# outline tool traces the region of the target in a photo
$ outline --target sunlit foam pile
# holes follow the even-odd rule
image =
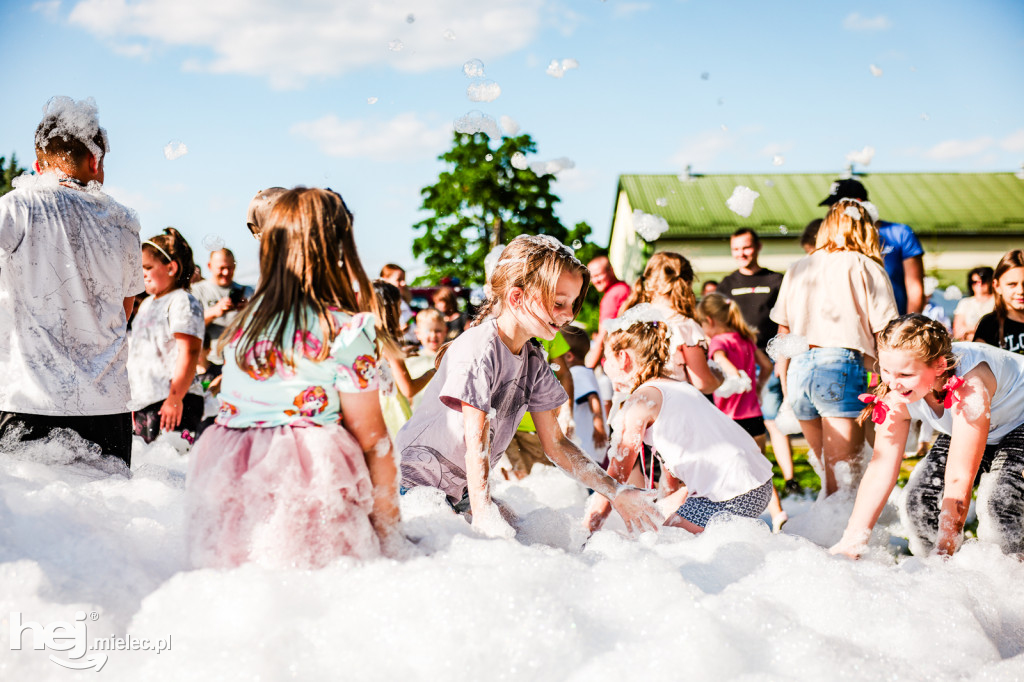
[[[673,528],[631,540],[617,516],[589,540],[580,526],[587,491],[553,467],[539,466],[524,481],[497,481],[493,493],[517,514],[517,540],[484,539],[450,510],[438,490],[416,489],[401,500],[408,532],[424,554],[407,562],[338,560],[318,571],[274,570],[251,564],[232,570],[191,570],[186,563],[184,505],[186,462],[168,443],[135,444],[132,473],[99,467],[96,455],[72,437],[0,449],[0,680],[66,680],[76,674],[49,660],[72,653],[32,649],[32,632],[21,632],[22,649],[11,651],[9,613],[44,626],[84,615],[89,637],[171,638],[169,651],[108,651],[103,680],[402,679],[611,680],[634,679],[703,679],[1020,679],[1024,658],[1024,567],[991,545],[970,542],[950,560],[908,557],[890,533],[900,527],[892,504],[886,507],[865,559],[853,562],[829,556],[821,546],[840,537],[852,502],[849,492],[818,503],[810,498],[786,498],[790,534],[774,536],[757,520],[714,521],[699,538]]]

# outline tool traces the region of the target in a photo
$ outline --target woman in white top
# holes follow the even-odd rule
[[[693,533],[701,533],[714,515],[727,514],[757,518],[765,511],[772,495],[772,468],[751,436],[710,402],[693,385],[668,378],[666,374],[670,353],[669,335],[663,317],[654,310],[651,315],[633,315],[617,328],[610,327],[605,346],[605,370],[619,390],[631,393],[621,412],[621,426],[613,436],[608,474],[620,482],[627,482],[637,460],[644,458],[644,444],[651,447],[651,461],[655,455],[660,458],[663,467],[685,486],[668,497],[670,512],[664,524],[682,527]],[[587,513],[586,524],[592,531],[599,529],[610,510],[610,505],[605,498],[595,495]],[[651,462],[640,462],[644,473],[650,477]]]
[[[877,229],[866,205],[854,199],[842,199],[832,205],[818,232],[815,252],[795,264],[785,275],[777,302],[769,317],[779,325],[779,334],[796,334],[806,338],[809,350],[789,360],[781,359],[778,364],[784,392],[795,413],[810,447],[821,457],[825,472],[824,488],[827,496],[839,489],[834,469],[838,463],[850,461],[863,448],[864,430],[856,420],[862,407],[857,396],[867,390],[866,369],[873,367],[876,355],[875,335],[898,314],[890,281],[882,265]]]
[[[901,514],[913,554],[924,554],[934,549],[941,554],[951,554],[959,547],[973,489],[977,486],[978,540],[998,544],[1005,553],[1024,554],[1024,357],[981,343],[953,343],[942,324],[913,313],[892,321],[877,338],[882,383],[864,400],[869,403],[863,418],[870,414],[877,427],[874,454],[861,483],[853,511],[842,540],[830,551],[856,558],[864,551],[873,527],[896,482],[911,420],[923,420],[941,434],[927,456],[917,465],[905,488]]]
[[[967,283],[972,295],[961,299],[955,308],[953,322],[953,339],[964,341],[972,341],[979,321],[985,315],[993,311],[995,303],[995,297],[993,289],[993,268],[986,266],[973,268],[968,274]]]

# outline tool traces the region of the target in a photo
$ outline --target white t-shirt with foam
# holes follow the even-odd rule
[[[669,380],[658,380],[644,384],[658,389],[663,397],[661,409],[653,424],[645,433],[644,442],[655,448],[667,468],[687,486],[690,496],[701,497],[717,502],[725,501],[755,489],[772,478],[771,466],[752,437],[740,426],[711,403],[691,384]]]
[[[178,360],[178,344],[174,334],[185,334],[202,340],[204,333],[203,307],[194,296],[182,289],[177,289],[158,297],[150,296],[143,301],[133,321],[128,362],[128,372],[132,395],[132,408],[138,410],[167,398]],[[188,393],[202,396],[202,387],[198,378],[194,378]]]
[[[131,395],[126,368],[128,349],[123,299],[143,292],[139,224],[134,212],[99,191],[88,191],[61,186],[54,175],[17,178],[17,189],[0,198],[0,331],[0,410],[35,414],[73,416],[125,413]]]

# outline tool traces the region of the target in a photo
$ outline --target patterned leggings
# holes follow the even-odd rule
[[[1005,436],[998,444],[986,446],[974,486],[980,484],[983,474],[988,474],[987,479],[978,492],[976,503],[979,518],[978,539],[999,545],[1005,553],[1024,553],[1024,424]],[[951,436],[942,433],[937,439],[929,453],[915,468],[905,488],[905,496],[901,516],[903,524],[910,536],[911,551],[916,555],[925,555],[934,548],[938,532],[938,520],[944,486],[944,477]]]

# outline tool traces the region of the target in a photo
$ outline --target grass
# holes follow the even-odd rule
[[[808,447],[797,440],[793,445],[794,478],[801,487],[808,491],[819,492],[821,487],[821,481],[809,462],[807,457]],[[910,457],[903,460],[897,485],[901,487],[905,485],[912,470],[921,459],[920,457]],[[767,454],[773,465],[773,479],[777,488],[781,488],[785,482],[782,473],[774,459],[774,454],[770,442],[767,445]]]

